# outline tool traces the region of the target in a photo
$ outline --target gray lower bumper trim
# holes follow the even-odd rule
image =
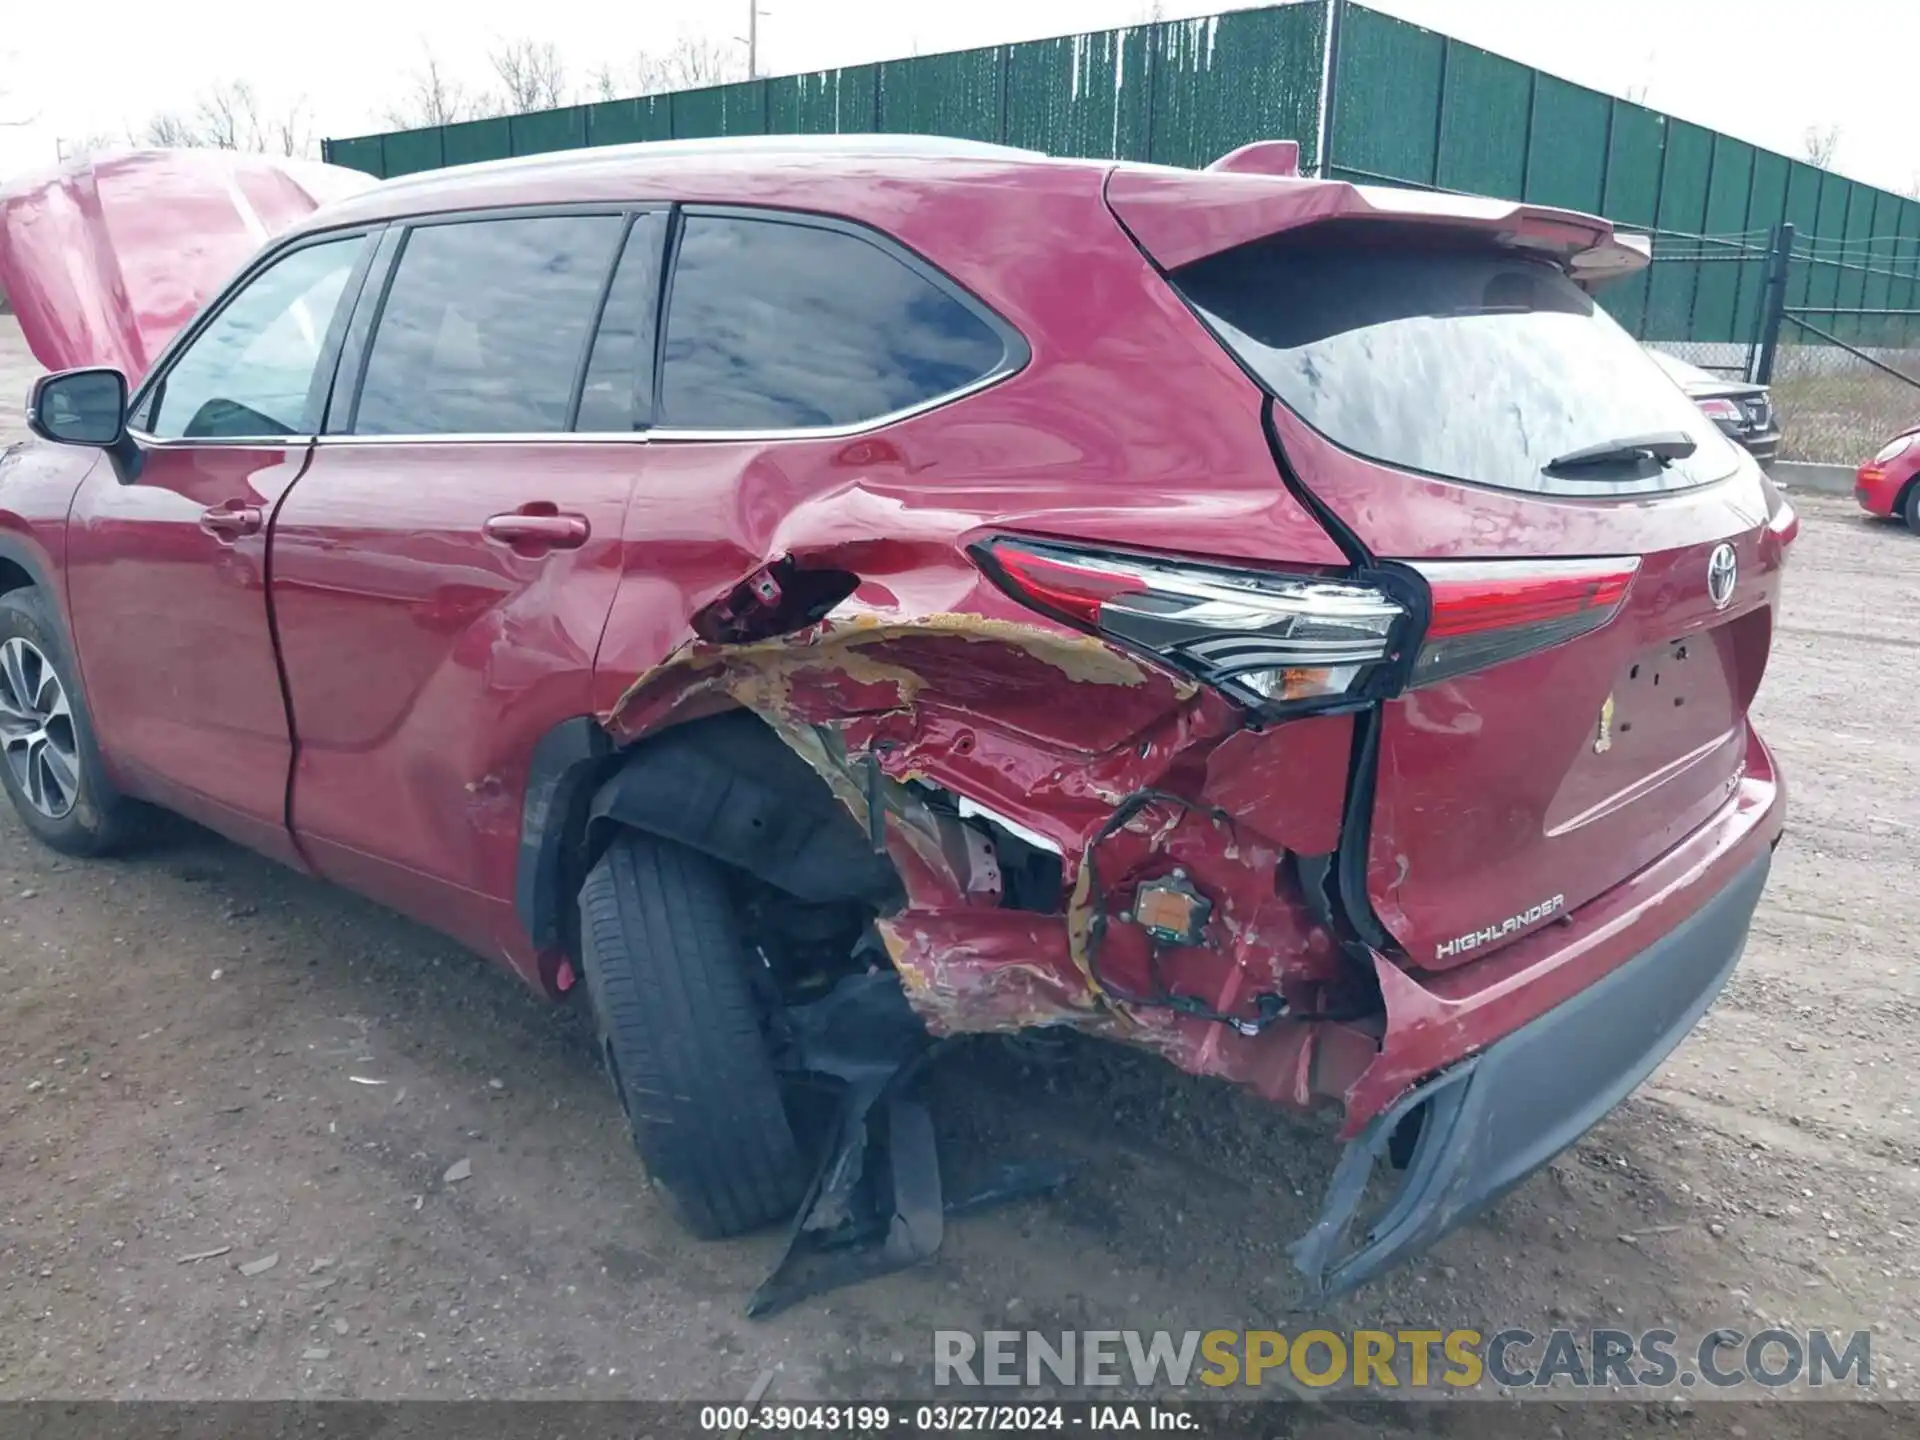
[[[1749,924],[1769,872],[1771,853],[1762,855],[1683,924],[1593,985],[1469,1059],[1411,1091],[1370,1123],[1340,1157],[1319,1219],[1289,1250],[1318,1299],[1352,1289],[1420,1249],[1509,1190],[1592,1128],[1648,1076],[1694,1026],[1724,985],[1743,951]],[[1398,1191],[1359,1247],[1348,1247],[1347,1235],[1379,1156],[1402,1119],[1422,1104],[1428,1108]]]

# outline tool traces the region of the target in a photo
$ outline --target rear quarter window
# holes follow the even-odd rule
[[[949,396],[1011,367],[1008,334],[976,307],[888,249],[849,231],[796,220],[693,213],[685,218],[669,289],[657,425],[705,431],[782,430],[848,426],[869,422]]]
[[[1510,490],[1572,494],[1634,493],[1711,482],[1734,471],[1739,454],[1596,301],[1549,263],[1468,243],[1445,242],[1331,224],[1270,237],[1185,266],[1171,276],[1178,290],[1264,387],[1312,427],[1348,451],[1401,468]],[[1630,437],[1677,431],[1694,441],[1694,452],[1659,469],[1549,474],[1550,461]]]

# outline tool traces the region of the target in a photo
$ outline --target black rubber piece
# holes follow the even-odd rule
[[[48,847],[75,857],[103,856],[123,849],[143,833],[151,812],[115,791],[100,760],[85,699],[79,688],[77,670],[65,646],[62,632],[46,593],[36,586],[0,594],[0,642],[24,636],[50,661],[68,697],[74,725],[80,776],[76,802],[68,814],[55,821],[37,812],[17,790],[10,769],[0,763],[0,781],[24,826]]]
[[[752,961],[739,937],[724,872],[716,862],[682,846],[640,832],[622,831],[589,874],[580,894],[582,957],[607,1068],[624,1107],[634,1142],[654,1184],[668,1197],[685,1226],[702,1239],[724,1238],[760,1228],[792,1213],[810,1182],[787,1116],[747,967]]]
[[[1902,517],[1910,530],[1916,534],[1920,534],[1920,479],[1909,483],[1904,496],[1904,503],[1901,509]]]

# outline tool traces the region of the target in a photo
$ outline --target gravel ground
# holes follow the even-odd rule
[[[1298,1299],[1282,1247],[1309,1220],[1329,1151],[1322,1138],[1235,1093],[1129,1054],[1080,1045],[1050,1062],[983,1041],[946,1066],[935,1084],[949,1148],[961,1158],[1064,1153],[1081,1169],[1061,1195],[955,1223],[937,1262],[756,1323],[742,1319],[741,1301],[775,1258],[778,1236],[703,1246],[685,1239],[642,1182],[579,1009],[548,1009],[484,963],[390,914],[180,824],[140,855],[112,863],[67,862],[32,844],[8,812],[0,815],[0,1397],[560,1396],[741,1398],[771,1369],[771,1398],[927,1395],[933,1328],[1239,1328],[1285,1324]],[[1920,823],[1920,748],[1912,732],[1920,540],[1858,516],[1846,501],[1810,496],[1759,716],[1793,786],[1791,823],[1743,965],[1708,1019],[1652,1082],[1573,1151],[1422,1259],[1332,1307],[1331,1325],[1526,1327],[1870,1327],[1881,1400],[1920,1390],[1920,1175],[1914,838]],[[0,393],[20,393],[20,350],[0,354]]]

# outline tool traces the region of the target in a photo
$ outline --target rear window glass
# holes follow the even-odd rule
[[[1738,455],[1722,435],[1592,298],[1551,265],[1483,247],[1449,247],[1341,226],[1325,226],[1255,242],[1186,266],[1172,277],[1183,295],[1270,392],[1331,441],[1363,456],[1414,471],[1514,490],[1574,494],[1635,492],[1709,482],[1733,471]],[[1679,431],[1695,443],[1693,454],[1667,464],[1547,469],[1555,459],[1626,439]]]

